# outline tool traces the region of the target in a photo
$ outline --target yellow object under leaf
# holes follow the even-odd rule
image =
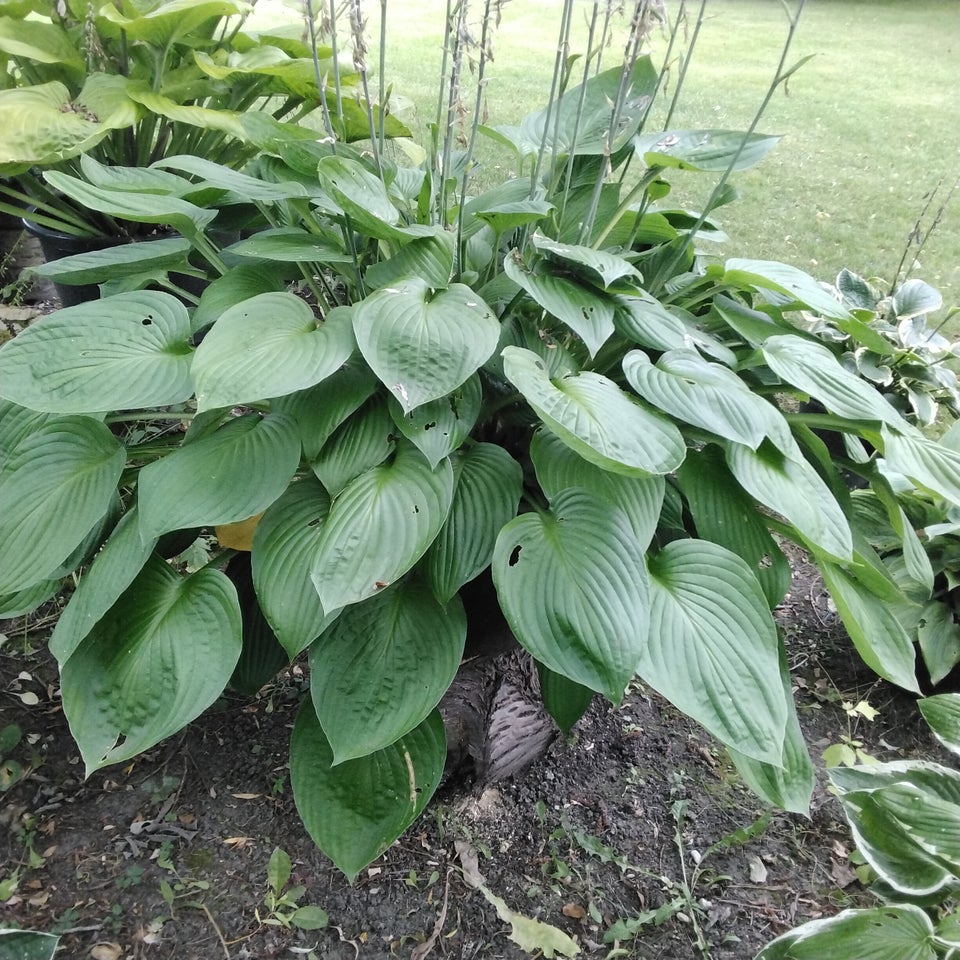
[[[217,539],[222,547],[248,552],[252,551],[252,541],[255,529],[263,515],[262,512],[254,516],[242,521],[216,526],[215,531]]]

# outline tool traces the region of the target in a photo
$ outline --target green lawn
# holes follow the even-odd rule
[[[892,279],[908,237],[930,191],[943,179],[942,196],[960,173],[960,4],[955,0],[808,0],[791,53],[791,62],[813,53],[814,57],[775,96],[759,129],[785,136],[781,144],[760,166],[735,178],[742,198],[717,213],[731,239],[717,254],[783,260],[830,281],[844,265],[866,275]],[[787,20],[780,0],[712,0],[673,127],[746,128],[772,77],[787,30]],[[504,5],[486,90],[490,124],[511,123],[545,101],[555,52],[560,0],[512,0]],[[387,76],[395,93],[411,99],[413,124],[429,123],[435,115],[443,31],[443,0],[388,0]],[[960,302],[960,197],[956,195],[913,272],[942,290],[948,304]],[[702,175],[674,176],[674,201],[696,206],[707,185]],[[588,3],[579,4],[573,52],[584,50]],[[376,65],[377,11],[370,3],[370,65]],[[657,63],[661,62],[666,38],[654,33],[650,49]],[[621,46],[618,38],[605,55],[608,66],[619,62]],[[491,165],[502,157],[487,146],[481,155]],[[617,37],[626,31],[621,19]]]

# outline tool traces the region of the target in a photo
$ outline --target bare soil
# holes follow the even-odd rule
[[[743,786],[721,747],[651,690],[635,683],[618,709],[596,699],[581,722],[524,773],[493,785],[449,781],[406,834],[350,885],[313,844],[297,816],[289,785],[286,747],[296,710],[307,689],[306,667],[298,662],[254,698],[225,697],[181,734],[130,763],[83,779],[83,766],[62,714],[56,665],[45,649],[57,602],[26,621],[0,622],[0,731],[15,723],[23,733],[18,747],[0,765],[0,924],[61,933],[60,957],[100,960],[185,960],[273,958],[514,958],[551,955],[548,936],[523,950],[513,939],[508,910],[563,930],[578,943],[583,957],[747,959],[774,936],[801,922],[872,901],[854,874],[849,834],[822,770],[821,752],[846,738],[878,760],[942,756],[919,717],[913,698],[878,680],[858,661],[811,568],[797,555],[791,592],[777,612],[790,656],[801,723],[820,773],[809,818],[766,810]],[[327,927],[309,932],[285,927],[268,906],[267,860],[277,846],[290,854],[300,905],[318,905],[330,916]],[[501,899],[500,911],[476,885],[474,855],[488,891]],[[854,708],[864,700],[879,713],[872,721]],[[30,316],[6,314],[10,333]]]

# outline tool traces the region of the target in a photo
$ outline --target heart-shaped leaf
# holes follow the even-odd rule
[[[235,589],[223,573],[208,567],[183,580],[166,562],[154,555],[113,608],[97,624],[61,668],[64,709],[89,774],[101,767],[136,756],[193,720],[221,694],[236,664],[241,650],[241,620]]]
[[[518,347],[507,347],[503,352],[504,371],[551,431],[586,460],[614,473],[637,477],[669,473],[682,463],[686,450],[685,443],[678,429],[667,419],[642,407],[606,377],[590,372],[551,378],[545,364],[534,352]]]
[[[500,529],[515,516],[522,492],[522,467],[504,448],[494,444],[482,443],[473,446],[453,459],[456,479],[456,487],[447,520],[425,556],[423,570],[435,595],[443,604],[449,601],[464,584],[472,580],[489,565]]]
[[[322,484],[314,478],[307,478],[290,485],[286,492],[267,509],[254,532],[252,555],[252,574],[261,608],[281,644],[291,659],[319,636],[331,618],[321,605],[310,576],[322,529],[329,512],[330,498]]]
[[[651,610],[648,642],[642,650],[638,672],[645,680],[724,743],[749,757],[777,766],[781,765],[788,712],[780,672],[777,634],[764,594],[744,560],[717,544],[696,540],[675,540],[649,561]]]
[[[354,308],[354,330],[360,350],[369,365],[407,412],[431,400],[439,399],[457,388],[487,360],[496,348],[500,332],[499,322],[484,302],[467,286],[458,283],[441,290],[431,289],[423,279],[412,278],[374,292]]]
[[[498,536],[491,567],[501,606],[515,637],[540,663],[618,704],[638,662],[647,639],[648,606],[647,579],[642,550],[636,542],[631,523],[622,511],[596,498],[587,490],[572,488],[558,495],[550,512],[523,514],[506,525]]]
[[[457,597],[445,606],[439,603],[426,585],[408,580],[344,611],[335,624],[310,648],[311,690],[315,710],[331,748],[334,765],[384,749],[419,725],[435,708],[452,681],[462,658],[467,627],[463,606]]]
[[[214,433],[185,444],[164,458],[143,468],[139,474],[138,493],[141,537],[150,538],[170,530],[237,522],[262,512],[283,493],[299,464],[300,446],[295,423],[285,414],[272,414],[265,418],[249,415],[230,420]]]
[[[312,311],[306,301],[288,292],[261,294],[228,309],[216,321],[197,350],[192,369],[199,410],[238,405],[307,389],[334,373],[353,353],[355,346],[349,308],[339,308],[330,312],[320,328]]]
[[[423,811],[440,781],[446,756],[446,738],[440,714],[435,710],[422,724],[396,742],[373,754],[334,765],[332,751],[314,711],[311,700],[303,703],[291,738],[290,753],[290,777],[295,801],[303,823],[318,846],[352,882],[360,870],[385,851]]]
[[[324,610],[333,610],[371,597],[400,578],[420,559],[445,522],[453,497],[454,479],[452,465],[447,460],[433,470],[414,447],[401,444],[392,462],[372,468],[349,483],[333,502],[328,519],[322,530],[312,577]],[[389,540],[382,537],[385,530],[390,531]]]
[[[187,399],[192,393],[189,371],[194,349],[189,345],[190,325],[186,309],[178,299],[161,292],[141,291],[128,293],[60,310],[29,326],[0,351],[0,395],[35,410],[64,413],[88,413],[138,407],[171,405]]]
[[[0,468],[0,486],[3,490],[3,508],[0,512],[0,540],[3,544],[3,561],[0,565],[0,594],[18,591],[45,578],[65,560],[108,511],[125,463],[125,450],[104,424],[90,418],[77,416],[50,419],[23,437]]]

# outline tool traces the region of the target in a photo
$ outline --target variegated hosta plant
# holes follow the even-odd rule
[[[437,705],[456,674],[472,619],[459,594],[476,577],[491,575],[506,621],[539,666],[546,707],[568,727],[596,691],[616,704],[637,674],[726,745],[745,780],[762,798],[791,810],[806,810],[814,777],[793,706],[785,653],[771,614],[790,584],[784,537],[811,551],[861,654],[883,677],[915,690],[914,644],[889,609],[904,593],[853,523],[848,490],[810,423],[867,439],[875,453],[855,468],[883,490],[893,472],[960,504],[960,455],[919,433],[871,386],[795,323],[805,309],[844,321],[848,310],[809,276],[778,262],[707,259],[703,250],[721,234],[707,214],[731,197],[728,176],[765,154],[776,138],[719,131],[650,130],[659,73],[637,50],[649,4],[638,2],[626,64],[602,69],[586,57],[580,79],[558,58],[558,97],[515,127],[472,128],[499,143],[516,175],[479,189],[456,146],[454,116],[439,118],[422,164],[404,166],[377,135],[360,151],[338,141],[278,143],[241,174],[194,156],[171,157],[150,170],[88,167],[99,181],[60,176],[57,186],[78,203],[114,218],[173,222],[183,235],[64,260],[58,279],[103,283],[104,299],[42,318],[0,350],[3,611],[31,610],[74,573],[78,581],[49,642],[61,668],[64,708],[88,772],[131,758],[194,719],[231,683],[255,689],[288,659],[307,652],[312,686],[291,737],[291,780],[302,819],[320,846],[352,877],[422,812],[444,769],[445,739]],[[142,287],[180,269],[192,242],[201,245],[216,275],[197,304]],[[233,202],[255,203],[269,229],[219,252],[206,239],[215,211]],[[717,174],[718,183],[704,215],[670,206],[667,176],[679,170]],[[777,406],[788,397],[813,397],[828,411],[812,419]],[[197,570],[195,540],[215,531],[225,548]]]
[[[109,165],[145,166],[166,156],[189,153],[239,168],[273,138],[314,138],[324,127],[324,112],[340,139],[351,140],[369,135],[367,102],[356,88],[358,76],[349,63],[336,64],[332,47],[316,47],[301,40],[302,26],[255,33],[244,28],[254,5],[240,0],[150,0],[146,2],[101,2],[97,0],[0,0],[0,179],[0,210],[28,216],[43,226],[77,235],[112,236],[132,226],[67,202],[41,175],[49,171],[76,174],[80,156],[89,155]],[[408,132],[398,121],[384,115],[381,126],[387,136]],[[332,115],[326,103],[337,104],[333,88],[358,94],[342,97]],[[314,131],[297,125],[317,116]],[[322,94],[317,76],[325,80]]]

